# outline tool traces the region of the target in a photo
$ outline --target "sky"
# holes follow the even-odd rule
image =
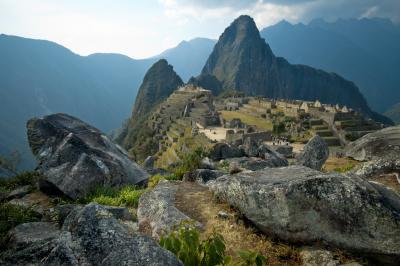
[[[156,55],[167,49],[175,46],[183,40],[188,40],[198,37],[204,37],[217,39],[226,27],[237,17],[243,13],[253,17],[259,29],[272,25],[284,19],[292,23],[306,23],[315,18],[322,18],[331,21],[341,18],[357,18],[382,17],[391,19],[395,23],[400,23],[400,0],[256,0],[252,1],[244,0],[139,0],[0,0],[0,33],[38,39],[44,39],[56,42],[81,55],[86,55],[98,52],[108,52],[125,54],[133,58],[144,58]]]

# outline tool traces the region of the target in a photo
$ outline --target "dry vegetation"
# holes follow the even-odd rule
[[[330,156],[325,163],[322,169],[325,172],[339,172],[341,173],[346,172],[352,169],[361,163],[357,161],[349,158],[341,158]]]
[[[259,233],[251,226],[247,225],[243,220],[238,217],[237,213],[226,204],[217,202],[213,199],[213,195],[209,190],[194,183],[183,182],[180,187],[176,196],[176,206],[183,212],[192,218],[200,222],[205,226],[202,235],[205,238],[210,235],[215,230],[224,237],[228,255],[238,259],[237,250],[250,250],[257,251],[266,257],[268,265],[301,265],[302,263],[298,249],[289,245],[272,241],[271,239]],[[224,211],[230,216],[226,219],[218,217],[218,211]]]

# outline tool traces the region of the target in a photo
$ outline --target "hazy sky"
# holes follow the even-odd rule
[[[293,22],[307,22],[314,18],[324,18],[332,21],[337,18],[386,17],[397,23],[400,22],[400,0],[257,0],[253,1],[241,0],[222,0],[218,1],[208,0],[144,0],[140,1],[132,0],[0,0],[0,33],[49,40],[56,42],[82,55],[98,52],[109,52],[122,53],[134,58],[143,58],[157,54],[168,48],[175,46],[181,41],[199,37],[217,38],[233,19],[241,14],[247,14],[253,16],[260,29],[284,19]]]

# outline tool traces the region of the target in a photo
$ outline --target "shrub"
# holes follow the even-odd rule
[[[253,265],[260,266],[265,264],[267,260],[266,257],[255,251],[247,250],[241,250],[237,252],[240,257],[242,260],[242,262],[238,264],[240,265],[251,266]]]
[[[186,154],[182,154],[179,158],[183,158],[181,162],[175,168],[171,169],[177,178],[177,179],[181,180],[184,174],[199,168],[202,158],[206,157],[207,156],[207,152],[201,147],[197,147],[191,152]]]
[[[187,223],[181,223],[180,227],[175,231],[170,232],[167,236],[160,238],[160,245],[173,253],[187,266],[193,266],[202,265],[206,266],[217,265],[226,265],[230,262],[230,257],[225,255],[225,246],[223,237],[219,234],[215,232],[209,237],[206,240],[200,241],[200,234],[197,228],[193,224]]]

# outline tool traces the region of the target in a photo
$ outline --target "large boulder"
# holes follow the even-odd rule
[[[17,245],[3,257],[2,265],[123,265],[182,265],[180,261],[170,252],[162,248],[151,238],[130,230],[128,226],[120,222],[108,211],[100,205],[96,204],[89,204],[81,208],[75,208],[67,217],[60,231],[47,224],[25,224],[26,229],[21,230],[17,227],[20,232],[17,243],[21,242],[25,245]],[[21,237],[21,232],[26,235]],[[32,230],[36,228],[37,232]]]
[[[224,200],[237,209],[263,232],[273,235],[287,241],[313,244],[317,242],[367,255],[386,263],[398,262],[400,258],[400,199],[398,195],[382,186],[378,187],[361,178],[345,176],[337,173],[325,174],[303,166],[291,166],[279,168],[270,168],[254,172],[245,172],[229,176],[223,176],[211,183],[210,188],[218,198]]]
[[[313,169],[317,170],[321,170],[322,167],[326,160],[328,159],[329,155],[329,149],[327,144],[326,143],[320,136],[317,135],[312,138],[309,141],[304,147],[303,151],[297,158],[297,163],[300,165],[306,166]]]
[[[288,166],[288,161],[278,153],[274,151],[270,148],[270,146],[263,144],[261,144],[258,148],[258,156],[268,162],[268,167],[279,167]]]
[[[347,145],[345,152],[346,156],[350,157],[356,160],[363,161],[375,159],[386,156],[390,153],[393,153],[393,156],[399,156],[400,152],[400,126],[393,126],[395,127],[390,127],[368,134],[353,142]]]
[[[227,143],[218,143],[213,146],[213,147],[210,152],[210,159],[216,161],[229,158],[239,157],[244,156],[244,151],[235,146],[226,144]]]
[[[230,163],[230,165],[236,165],[241,168],[253,171],[260,170],[269,167],[276,167],[287,166],[287,160],[286,163],[275,157],[268,158],[267,160],[256,157],[238,157],[240,158],[235,158],[227,159],[226,161]]]
[[[34,118],[29,120],[27,124],[28,138],[31,149],[33,153],[39,161],[38,171],[46,177],[45,181],[40,183],[46,192],[51,190],[63,193],[72,199],[76,199],[84,197],[94,188],[99,185],[112,187],[127,184],[142,184],[147,182],[148,174],[138,165],[129,159],[127,153],[120,147],[114,143],[105,135],[95,128],[74,117],[64,114],[54,114],[40,118]]]
[[[182,222],[185,221],[193,221],[192,219],[175,207],[175,196],[179,187],[180,183],[179,181],[168,181],[164,180],[159,182],[155,188],[150,191],[145,192],[140,198],[137,213],[139,227],[151,234],[154,238],[158,239],[165,233],[172,230]]]

